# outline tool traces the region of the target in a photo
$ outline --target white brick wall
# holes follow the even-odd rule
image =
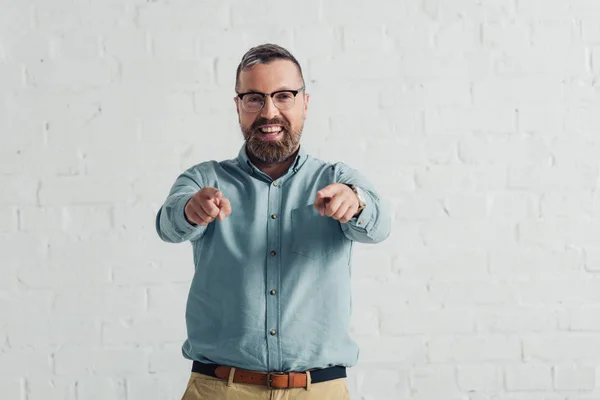
[[[350,371],[349,384],[354,399],[371,400],[600,400],[600,203],[599,198],[600,112],[600,2],[596,0],[308,0],[300,1],[186,0],[0,0],[0,399],[5,400],[105,400],[180,399],[190,368],[179,352],[184,335],[184,306],[192,270],[190,246],[162,244],[154,233],[154,215],[178,172],[202,160],[233,158],[242,143],[232,100],[235,68],[245,49],[267,41],[289,46],[303,64],[312,101],[303,141],[313,155],[347,162],[363,171],[390,201],[394,215],[393,235],[382,245],[355,249],[353,334],[361,346],[360,364]]]

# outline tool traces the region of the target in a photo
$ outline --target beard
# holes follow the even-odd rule
[[[253,156],[264,163],[271,164],[276,164],[281,163],[289,159],[294,153],[297,148],[301,137],[303,125],[297,131],[293,131],[288,121],[280,118],[276,118],[269,120],[263,118],[259,118],[248,128],[241,127],[246,143],[247,151]],[[262,138],[263,134],[259,127],[265,125],[271,125],[269,124],[282,126],[281,137],[277,140],[267,141]]]

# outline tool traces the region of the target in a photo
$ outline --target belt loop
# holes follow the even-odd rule
[[[310,391],[311,389],[311,375],[309,370],[307,370],[306,373],[307,378],[307,382],[306,391]]]
[[[231,367],[230,370],[227,386],[229,387],[232,386],[236,369],[235,367]]]

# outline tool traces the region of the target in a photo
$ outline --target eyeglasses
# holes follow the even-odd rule
[[[267,94],[259,92],[251,92],[241,93],[237,95],[240,100],[244,109],[249,112],[258,112],[263,108],[266,101],[266,97],[269,96],[272,98],[274,106],[283,111],[291,109],[294,105],[297,94],[305,89],[305,86],[297,90],[280,90]]]

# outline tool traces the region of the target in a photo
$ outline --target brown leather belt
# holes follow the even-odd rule
[[[233,377],[233,382],[238,383],[260,385],[275,389],[302,388],[306,388],[307,384],[307,376],[306,372],[266,372],[250,371],[236,368]],[[230,367],[211,364],[206,364],[194,361],[192,371],[215,377],[228,381],[231,370]],[[330,368],[311,370],[311,383],[317,383],[346,377],[346,368],[337,366]]]
[[[294,388],[305,388],[307,385],[307,377],[306,373],[299,373],[295,372],[285,373],[267,373],[235,369],[233,382],[249,384],[255,384],[277,389]],[[215,370],[215,375],[219,378],[226,380],[228,380],[231,369],[230,367],[219,366]]]

